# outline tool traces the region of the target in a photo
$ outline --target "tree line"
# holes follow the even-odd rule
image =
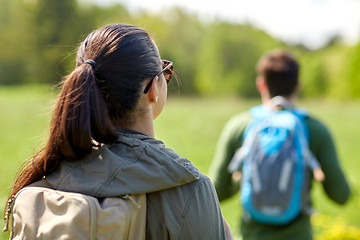
[[[113,23],[125,23],[137,25],[147,30],[152,36],[158,45],[163,58],[170,59],[174,62],[180,86],[172,85],[169,90],[172,94],[191,95],[217,96],[222,95],[233,95],[245,97],[253,97],[258,96],[255,86],[255,66],[258,59],[264,52],[274,48],[283,48],[292,52],[300,59],[303,90],[302,94],[307,97],[360,98],[360,43],[350,46],[343,43],[339,37],[335,36],[329,40],[328,44],[320,49],[311,50],[301,45],[291,45],[273,37],[264,31],[248,23],[241,24],[215,20],[205,21],[179,8],[173,8],[161,14],[149,14],[145,12],[131,13],[125,6],[118,4],[100,6],[74,0],[0,0],[0,28],[1,32],[0,43],[0,84],[4,85],[42,83],[56,84],[74,68],[76,48],[80,42],[89,32],[103,25]]]

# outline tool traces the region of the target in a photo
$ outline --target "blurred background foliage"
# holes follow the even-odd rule
[[[257,60],[265,51],[275,48],[283,48],[291,51],[301,60],[301,76],[303,83],[303,96],[310,98],[316,97],[346,99],[360,98],[360,42],[352,46],[344,44],[339,36],[334,36],[320,49],[312,50],[300,45],[290,45],[275,38],[248,23],[238,24],[215,20],[201,20],[196,16],[176,7],[157,15],[151,15],[145,12],[132,13],[121,4],[115,4],[102,6],[90,4],[84,1],[68,0],[0,0],[0,84],[5,85],[32,84],[43,83],[56,84],[74,68],[74,59],[77,46],[90,31],[103,25],[113,23],[127,23],[137,25],[147,30],[158,44],[162,57],[174,61],[181,86],[181,95],[201,95],[205,96],[228,95],[247,97],[257,97],[254,80],[256,76],[255,67]],[[178,94],[179,88],[170,94]]]

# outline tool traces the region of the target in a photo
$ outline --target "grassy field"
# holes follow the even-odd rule
[[[306,107],[314,115],[328,125],[334,136],[342,166],[347,175],[353,191],[352,197],[348,204],[342,207],[335,205],[324,195],[320,185],[315,183],[313,194],[314,207],[321,213],[312,218],[316,234],[316,239],[360,239],[360,198],[359,194],[360,186],[360,150],[358,146],[360,134],[360,102],[320,101],[303,101],[300,107]],[[218,137],[224,124],[232,115],[245,110],[259,102],[232,98],[222,99],[180,98],[171,97],[168,101],[163,113],[155,122],[156,138],[163,140],[168,146],[176,151],[181,155],[190,159],[203,173],[207,173],[214,153]],[[25,159],[35,153],[41,146],[46,136],[54,98],[56,94],[50,87],[40,86],[36,87],[0,87],[0,132],[2,138],[0,142],[0,203],[3,207],[9,190],[9,186],[18,168]],[[239,205],[239,196],[237,195],[221,203],[224,214],[231,226],[234,233],[239,232],[239,217],[241,211]],[[0,235],[0,239],[5,239],[7,235]]]

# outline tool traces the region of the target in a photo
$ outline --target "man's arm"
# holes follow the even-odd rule
[[[306,119],[308,125],[310,136],[310,148],[311,150],[318,160],[325,175],[325,181],[323,182],[323,186],[324,190],[330,199],[339,204],[343,204],[346,203],[350,196],[350,188],[343,171],[340,165],[336,151],[333,139],[330,132],[324,124],[313,118]]]
[[[237,116],[233,118],[227,123],[223,129],[218,141],[216,150],[214,158],[210,168],[210,172],[209,175],[213,182],[218,196],[220,201],[230,197],[238,191],[239,191],[239,181],[233,181],[232,176],[228,171],[228,166],[232,158],[236,151],[241,145],[243,141],[243,134],[245,130],[247,125],[251,119],[251,118],[247,111],[246,113]]]

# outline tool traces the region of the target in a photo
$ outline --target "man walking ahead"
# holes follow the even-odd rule
[[[264,151],[260,148],[265,144],[256,144],[253,139],[255,139],[254,134],[250,134],[257,120],[259,122],[254,111],[264,116],[264,112],[272,112],[286,110],[293,113],[302,112],[293,107],[299,88],[298,76],[299,66],[295,58],[289,53],[282,50],[273,50],[262,57],[257,66],[258,76],[256,80],[257,87],[262,99],[262,105],[233,117],[225,126],[219,140],[216,153],[210,170],[210,174],[214,183],[220,201],[230,197],[242,188],[242,194],[241,199],[244,211],[241,223],[241,236],[247,240],[280,240],[284,239],[303,240],[312,239],[312,233],[310,220],[311,208],[310,193],[312,174],[316,180],[322,182],[323,188],[328,197],[338,204],[346,203],[350,195],[350,188],[339,163],[332,137],[326,126],[318,120],[307,114],[294,114],[302,120],[306,137],[305,144],[314,161],[304,160],[304,165],[311,165],[299,178],[295,177],[293,182],[297,181],[308,173],[310,184],[298,183],[306,188],[299,192],[306,195],[306,199],[299,201],[301,205],[299,212],[289,221],[278,221],[261,223],[257,217],[259,212],[255,212],[254,216],[248,211],[256,209],[256,204],[261,205],[260,201],[266,201],[269,197],[262,192],[261,178],[268,174],[272,177],[271,181],[280,186],[291,186],[295,189],[294,185],[284,182],[298,173],[290,174],[291,164],[282,162],[285,171],[278,170],[284,177],[275,176],[264,172],[267,167],[260,169],[260,164],[264,165],[263,159],[248,159],[255,156],[262,156],[259,152],[265,152],[276,147],[275,140],[269,139],[260,139],[268,145]],[[255,190],[262,194],[257,200],[251,199],[255,194]],[[273,154],[269,153],[268,161],[276,162]],[[233,173],[230,169],[234,170],[234,163],[241,171]],[[268,208],[270,215],[275,212],[274,209]],[[265,135],[269,138],[269,135],[259,133],[259,138]],[[256,145],[259,150],[250,150]],[[248,200],[244,200],[246,194],[250,196]],[[247,145],[246,149],[238,150]],[[248,135],[253,135],[251,140]],[[281,125],[285,121],[279,121]],[[300,157],[305,159],[305,155]],[[241,158],[246,159],[241,162]]]

